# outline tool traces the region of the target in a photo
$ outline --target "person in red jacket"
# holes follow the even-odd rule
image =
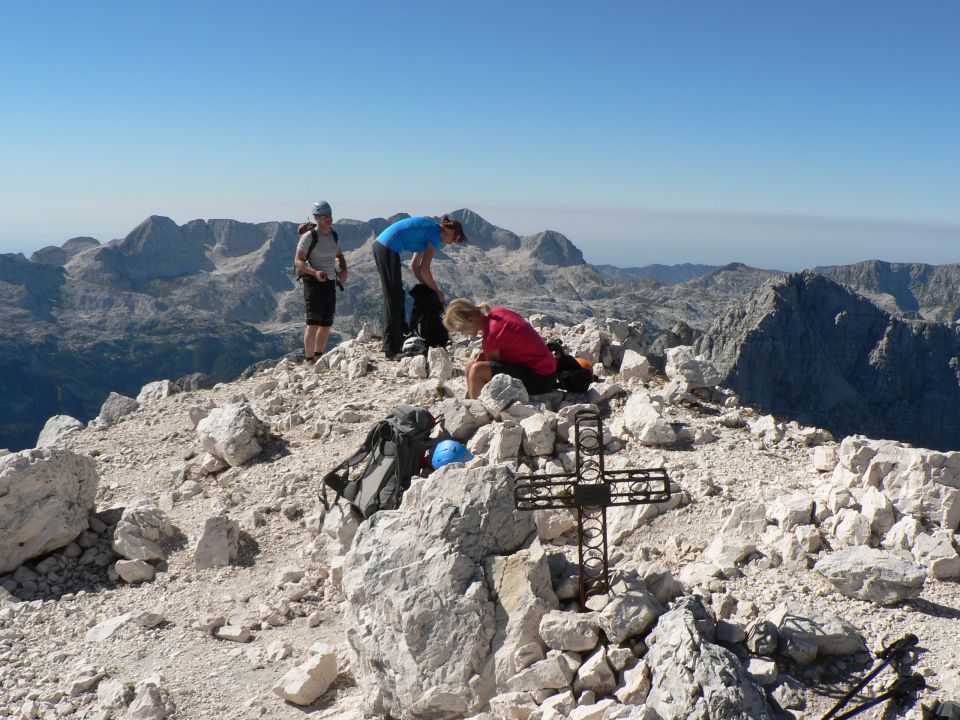
[[[451,302],[444,316],[444,325],[450,330],[470,335],[482,334],[482,351],[476,354],[465,366],[469,398],[477,399],[483,387],[494,375],[503,373],[520,379],[530,395],[547,393],[557,388],[557,360],[537,331],[520,315],[504,307],[490,307],[486,304],[476,305],[463,297]]]

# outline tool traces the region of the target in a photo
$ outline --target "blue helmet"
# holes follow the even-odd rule
[[[443,466],[455,462],[465,462],[470,460],[474,457],[464,445],[452,439],[447,439],[438,443],[435,448],[432,457],[432,465],[434,469],[438,469]]]

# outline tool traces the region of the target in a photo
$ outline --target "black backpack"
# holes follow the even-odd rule
[[[412,333],[422,338],[427,347],[445,347],[449,341],[449,333],[442,320],[443,312],[443,307],[437,294],[434,290],[425,284],[419,283],[408,291],[414,301],[411,312],[410,327]]]
[[[576,358],[567,353],[560,341],[555,340],[547,343],[547,347],[552,351],[557,360],[557,380],[558,388],[567,392],[584,393],[588,391],[590,384],[596,380],[591,369],[587,369],[580,365]]]
[[[324,489],[320,499],[327,507],[326,488],[333,490],[337,497],[346,499],[366,519],[380,510],[396,509],[413,475],[418,474],[434,441],[429,437],[437,420],[427,411],[419,406],[397,405],[390,410],[386,418],[374,424],[369,431],[361,447],[351,456],[322,478]]]
[[[298,238],[308,231],[311,233],[311,241],[305,254],[308,259],[310,254],[318,242],[318,232],[314,223],[301,223],[298,227]],[[293,274],[297,282],[302,282],[304,275],[294,263]],[[337,232],[331,228],[331,232],[339,249],[339,238]],[[338,286],[342,291],[343,287],[338,278],[332,278],[336,280]]]

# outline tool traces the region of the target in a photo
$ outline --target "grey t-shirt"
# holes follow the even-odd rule
[[[316,245],[307,257],[308,264],[315,270],[325,272],[328,279],[333,280],[336,270],[335,260],[337,249],[337,244],[332,229],[329,235],[324,235],[318,232]],[[306,253],[312,240],[312,235],[310,230],[299,237],[297,249]]]

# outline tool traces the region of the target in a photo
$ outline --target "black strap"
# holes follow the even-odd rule
[[[310,229],[311,237],[311,241],[305,256],[304,262],[309,262],[310,255],[318,242],[318,232],[315,227]],[[331,228],[331,232],[334,238],[338,251],[339,249],[339,237],[337,232]],[[338,276],[335,275],[335,279],[337,286],[342,291],[344,290],[344,286],[340,281]],[[304,273],[298,272],[297,279],[300,280],[304,277]]]
[[[312,228],[310,231],[311,235],[311,242],[306,253],[306,259],[309,260],[309,257],[318,242],[318,232],[316,228]],[[331,232],[338,247],[339,247],[339,238],[337,232],[331,228]]]

